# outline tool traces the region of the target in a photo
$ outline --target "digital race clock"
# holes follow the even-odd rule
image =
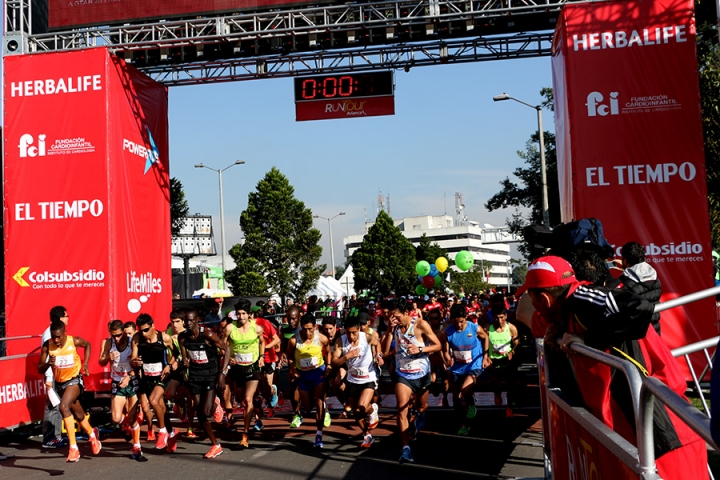
[[[294,82],[295,102],[326,100],[355,99],[368,97],[387,96],[394,94],[393,71],[351,73],[295,78]]]

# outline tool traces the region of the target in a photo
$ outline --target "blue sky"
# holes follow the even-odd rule
[[[483,203],[501,188],[498,183],[523,163],[516,153],[537,129],[536,112],[516,102],[492,102],[492,96],[505,92],[533,105],[541,102],[540,89],[552,85],[550,58],[539,58],[413,68],[410,72],[396,71],[396,114],[392,116],[303,122],[295,122],[292,78],[169,88],[169,106],[171,175],[182,181],[192,214],[212,215],[219,250],[219,204],[217,174],[206,169],[194,169],[195,162],[221,169],[239,159],[247,162],[223,173],[224,205],[228,248],[243,237],[237,220],[247,204],[247,194],[273,165],[283,172],[295,188],[295,195],[317,214],[329,218],[342,211],[347,213],[332,221],[336,264],[344,262],[342,237],[363,232],[364,210],[370,220],[375,218],[378,192],[391,196],[392,217],[444,214],[454,214],[454,192],[463,192],[468,219],[500,226],[513,211],[487,212]],[[317,219],[315,225],[322,232],[323,262],[330,264],[327,221]],[[544,111],[545,130],[555,130],[550,111]]]

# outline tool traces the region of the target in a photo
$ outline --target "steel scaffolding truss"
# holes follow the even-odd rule
[[[416,66],[547,55],[550,49],[550,32],[564,0],[404,0],[338,5],[311,6],[293,9],[212,16],[200,18],[81,28],[60,32],[34,33],[29,0],[5,0],[5,23],[4,54],[66,51],[105,46],[162,82],[171,85],[241,80],[345,70],[367,70],[379,68],[410,68]]]

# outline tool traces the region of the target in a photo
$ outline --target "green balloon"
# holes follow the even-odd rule
[[[429,263],[427,261],[421,260],[423,261],[419,261],[416,265],[416,272],[421,276],[427,276],[429,273],[431,268]]]
[[[417,285],[416,289],[415,290],[416,294],[420,295],[424,295],[426,294],[428,290],[422,285]]]
[[[441,275],[436,275],[434,278],[434,288],[438,288],[442,283],[442,279]]]
[[[472,268],[474,263],[474,259],[471,253],[466,250],[458,252],[455,258],[455,263],[458,268],[463,271],[467,271]]]

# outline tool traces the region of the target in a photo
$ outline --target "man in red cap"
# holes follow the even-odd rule
[[[623,289],[612,289],[578,281],[570,264],[560,257],[546,256],[537,259],[529,266],[525,284],[519,290],[519,294],[527,292],[536,311],[532,318],[533,332],[536,336],[544,333],[546,344],[552,348],[558,346],[568,354],[570,343],[579,342],[626,360],[631,360],[645,375],[657,377],[682,397],[686,387],[683,376],[670,352],[650,324],[654,305],[641,297]],[[624,375],[614,375],[610,367],[582,355],[570,355],[576,384],[588,410],[628,441],[637,445],[632,400]],[[660,475],[665,480],[685,478],[707,479],[707,453],[704,441],[667,409],[656,407],[653,416],[656,464]]]

